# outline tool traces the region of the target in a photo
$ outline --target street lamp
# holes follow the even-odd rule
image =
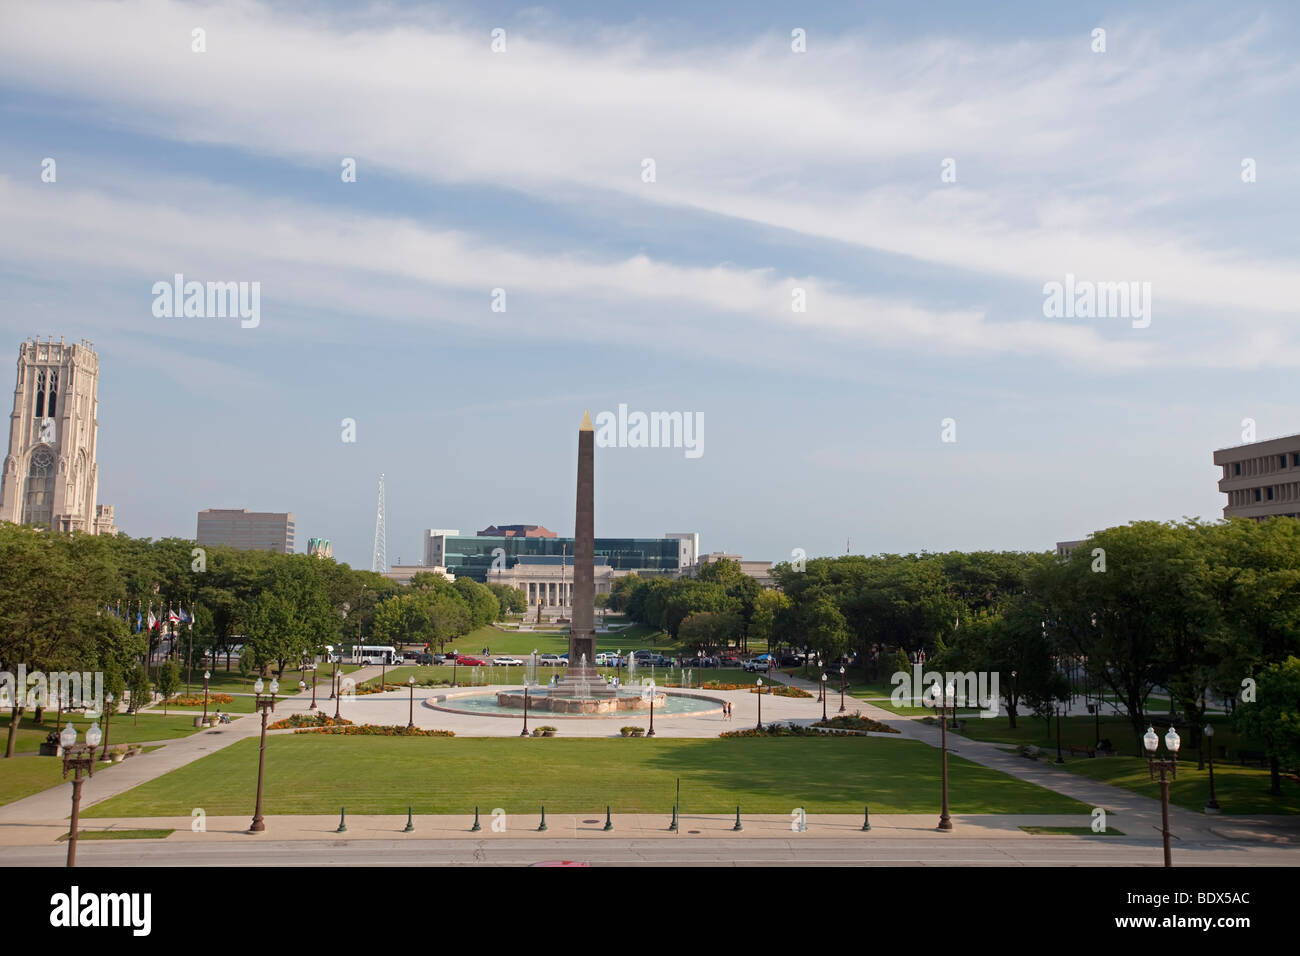
[[[1164,860],[1164,867],[1172,867],[1169,821],[1169,802],[1170,780],[1176,779],[1177,755],[1181,741],[1175,729],[1171,725],[1165,737],[1165,744],[1170,757],[1166,759],[1156,759],[1160,739],[1153,728],[1149,727],[1143,738],[1143,743],[1148,755],[1150,779],[1154,780],[1158,771],[1161,790],[1162,814],[1162,829]]]
[[[845,666],[840,666],[841,684],[841,706],[838,713],[845,713],[846,710],[844,698],[846,687]]]
[[[1061,746],[1061,733],[1062,711],[1061,702],[1054,700],[1053,705],[1056,712],[1056,726],[1057,732],[1056,736],[1057,750],[1057,756],[1054,763],[1060,765],[1064,763]]]
[[[208,700],[209,698],[209,682],[211,674],[210,671],[205,669],[203,676],[204,680],[204,697],[203,722],[206,726]]]
[[[114,695],[110,692],[105,695],[105,726],[102,737],[103,741],[103,751],[101,755],[101,762],[107,762],[111,759],[108,754],[108,733],[111,721],[111,715],[114,709]]]
[[[656,687],[652,678],[650,682],[643,690],[643,697],[649,700],[650,708],[650,724],[647,737],[655,736],[654,723],[654,699]]]
[[[955,713],[955,691],[954,684],[950,682],[942,692],[943,696],[936,704],[939,711],[939,721],[941,729],[941,776],[942,780],[941,789],[941,817],[937,828],[941,831],[950,831],[954,828],[949,814],[948,795],[948,766],[946,736],[947,723],[946,719],[947,701],[949,697],[953,697],[953,709]]]
[[[763,691],[763,680],[758,677],[757,682],[758,708],[758,713],[757,730],[762,731],[761,708],[761,703]]]
[[[408,684],[410,696],[408,725],[408,730],[414,730],[413,713],[413,692],[415,684],[415,679],[413,675],[408,678]]]
[[[316,710],[318,709],[316,695],[317,679],[318,663],[314,662],[309,666],[313,673],[312,690],[312,701],[309,709]]]
[[[332,646],[327,646],[326,649],[333,663],[333,672],[331,678],[331,699],[335,698],[335,681],[337,677],[339,668],[339,663],[341,659],[341,649],[337,658],[334,654]]]
[[[821,690],[818,695],[824,700],[824,693],[825,685],[824,681],[825,677],[823,662],[820,656],[817,657],[817,667],[822,671],[820,684]]]
[[[272,680],[269,688],[270,696],[261,695],[265,685],[260,677],[254,682],[255,706],[261,713],[261,742],[260,746],[255,814],[249,832],[261,832],[266,829],[262,814],[263,778],[264,758],[268,713],[274,709],[275,697],[279,689],[278,681]]]
[[[1205,813],[1220,813],[1220,808],[1215,798],[1213,760],[1214,758],[1213,745],[1214,727],[1207,722],[1203,732],[1207,740],[1207,748],[1209,752],[1209,775],[1210,797],[1204,808]]]
[[[457,679],[456,677],[459,655],[455,656],[457,657],[453,657],[453,680],[451,685],[454,689],[457,685]]]
[[[524,689],[524,708],[523,727],[520,736],[527,737],[529,733],[527,728],[528,710],[528,686],[525,682]]]
[[[86,744],[80,745],[76,744],[77,733],[70,720],[59,737],[63,750],[63,776],[65,780],[70,770],[74,772],[71,817],[67,862],[67,867],[74,867],[79,823],[79,810],[83,772],[88,776],[93,775],[94,763],[94,750],[100,743],[102,735],[95,722],[86,732]]]
[[[341,688],[343,678],[339,671],[338,663],[336,661],[335,668],[335,674],[332,678],[332,695],[336,702],[336,711],[334,716],[335,722],[341,719],[339,709],[342,695]],[[338,682],[337,693],[334,688],[334,681],[336,678]]]
[[[827,674],[823,671],[820,678],[821,686],[821,693],[823,708],[823,722],[827,721],[826,704],[826,686]]]

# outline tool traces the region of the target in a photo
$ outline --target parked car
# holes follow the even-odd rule
[[[597,666],[614,667],[618,667],[622,666],[624,662],[618,653],[611,653],[601,652],[596,655],[595,662]]]
[[[553,666],[551,667],[566,665],[567,661],[566,659],[554,654],[541,654],[538,658],[538,664],[545,666]]]
[[[511,657],[494,657],[492,660],[492,664],[496,666],[522,666],[524,662],[519,659]]]
[[[766,673],[770,668],[770,659],[768,660],[751,660],[743,662],[743,670],[756,673]]]
[[[741,667],[741,662],[738,657],[732,656],[725,656],[720,658],[719,665],[720,667],[729,668],[734,668]]]
[[[460,655],[457,659],[457,663],[461,666],[486,666],[487,662],[480,658],[466,655]]]
[[[420,655],[415,651],[408,650],[402,652],[402,659],[409,661],[416,661]]]
[[[428,653],[418,653],[416,656],[416,663],[419,665],[427,666],[435,663],[435,655]]]
[[[441,652],[436,654],[429,655],[431,659],[430,663],[440,665],[446,663],[450,663],[451,658]]]

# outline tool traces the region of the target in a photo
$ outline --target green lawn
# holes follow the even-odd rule
[[[122,712],[113,714],[108,733],[110,745],[156,740],[167,740],[185,736],[195,731],[192,722],[192,715],[164,715],[160,711],[156,714],[146,712],[137,718]],[[15,753],[36,752],[48,733],[55,729],[56,711],[50,710],[46,721],[38,725],[25,713],[19,724],[15,746]],[[79,715],[70,720],[78,733],[79,742],[84,742],[86,731],[93,721]],[[2,754],[12,717],[7,714],[0,718],[0,754]],[[101,717],[94,720],[102,732],[105,727],[105,720]],[[64,726],[69,721],[64,714]]]
[[[1224,815],[1291,814],[1300,813],[1300,784],[1284,775],[1281,780],[1282,793],[1278,796],[1269,795],[1270,778],[1266,769],[1240,767],[1235,764],[1221,764],[1216,761],[1214,771],[1216,799]],[[1065,769],[1098,781],[1122,787],[1158,800],[1160,796],[1159,782],[1150,780],[1147,761],[1143,758],[1117,756],[1106,758],[1079,758],[1065,761]],[[1175,805],[1194,811],[1201,811],[1209,795],[1209,768],[1198,771],[1194,757],[1190,762],[1180,760],[1176,779],[1171,782],[1170,799]]]
[[[173,833],[175,829],[153,829],[88,831],[79,829],[78,842],[86,840],[160,839],[164,839]],[[58,842],[65,842],[70,838],[70,833],[65,833],[58,838]]]
[[[249,714],[255,712],[254,696],[232,695],[231,702],[218,704],[209,699],[207,710],[209,717],[219,709],[226,713]],[[203,705],[182,707],[171,704],[167,704],[167,714],[203,715]],[[324,686],[318,685],[318,697],[328,697],[329,687],[327,682]],[[153,712],[163,714],[163,706],[161,702],[156,705]],[[203,697],[200,692],[197,697]]]
[[[0,806],[56,786],[65,780],[62,775],[62,759],[55,757],[26,756],[0,759]],[[118,764],[96,762],[95,774],[109,771]],[[71,789],[69,785],[68,796],[70,810]]]
[[[938,812],[940,753],[920,742],[877,738],[601,739],[544,739],[348,737],[285,734],[267,741],[264,813],[336,814],[342,805],[359,814],[401,813],[411,804],[417,813],[451,814],[503,807],[508,813],[533,814],[543,803],[554,812],[595,812],[608,804],[617,812],[671,812],[676,779],[681,778],[682,809],[688,812],[750,812],[785,813],[800,805],[813,813],[861,813],[865,804],[878,813]],[[249,738],[90,808],[87,816],[186,816],[199,805],[211,816],[249,813],[254,800],[259,741]],[[955,757],[950,757],[950,801],[955,813],[1087,813],[1089,808],[1074,800]]]
[[[1014,731],[1009,725],[1009,718],[1004,714],[994,718],[968,719],[963,734],[970,738],[988,742],[1034,745],[1056,753],[1056,719],[1050,721],[1020,714]],[[1096,718],[1089,716],[1065,717],[1061,722],[1061,742],[1064,755],[1069,757],[1068,746],[1093,746],[1097,740]],[[1131,723],[1124,717],[1102,716],[1100,720],[1100,737],[1109,739],[1119,755],[1134,756],[1137,748]],[[1215,730],[1214,742],[1217,761],[1224,759],[1219,756],[1219,747],[1226,747],[1229,754],[1234,756],[1239,748],[1261,750],[1262,746],[1243,739],[1234,731],[1228,717],[1213,714],[1209,719]],[[1197,758],[1187,727],[1181,725],[1178,729],[1182,739],[1182,757],[1195,763]],[[1154,725],[1162,739],[1169,726],[1156,719]]]

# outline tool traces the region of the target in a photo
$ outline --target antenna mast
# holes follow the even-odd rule
[[[372,571],[382,573],[388,571],[386,556],[386,543],[384,485],[384,475],[380,473],[378,485],[378,500],[372,563]]]

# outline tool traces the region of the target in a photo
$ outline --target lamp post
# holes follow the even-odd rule
[[[310,709],[317,710],[318,708],[316,696],[317,676],[318,664],[314,662],[309,666],[313,673],[312,690],[312,699]]]
[[[621,684],[621,667],[623,659],[620,647],[616,652],[617,656],[616,677]]]
[[[523,727],[520,736],[527,737],[529,733],[527,728],[528,710],[528,703],[529,699],[528,692],[528,687],[526,683],[524,686],[524,708]]]
[[[95,722],[86,732],[86,744],[80,745],[76,743],[77,733],[70,720],[60,735],[60,740],[63,750],[63,778],[66,779],[70,770],[74,773],[73,782],[71,815],[67,862],[67,867],[74,867],[79,823],[79,809],[83,779],[83,772],[88,776],[93,775],[95,759],[94,751],[101,741],[101,733]]]
[[[272,679],[269,696],[262,696],[264,685],[260,676],[254,683],[255,705],[261,713],[261,733],[255,813],[249,832],[261,832],[266,829],[262,814],[263,780],[264,759],[268,713],[274,709],[275,697],[279,688],[278,681]]]
[[[1056,736],[1057,752],[1057,756],[1054,762],[1059,765],[1064,764],[1061,746],[1061,732],[1062,710],[1060,702],[1054,702],[1054,708],[1056,712],[1056,726],[1057,732]]]
[[[757,682],[758,708],[758,713],[757,730],[762,731],[761,709],[761,705],[763,690],[763,680],[758,677]]]
[[[827,721],[826,702],[826,684],[827,676],[824,670],[821,675],[820,684],[821,682],[821,693],[823,708],[823,722]]]
[[[203,677],[204,679],[204,697],[203,722],[206,726],[208,701],[209,697],[209,682],[211,674],[210,671],[205,669]]]
[[[454,689],[457,685],[457,677],[456,679],[458,661],[459,655],[455,656],[457,657],[453,657],[453,680],[451,685]]]
[[[337,677],[339,668],[339,663],[341,659],[341,653],[337,656],[334,655],[332,646],[327,646],[326,650],[329,654],[333,663],[333,672],[331,678],[331,699],[335,698],[335,681]]]
[[[647,737],[655,736],[654,723],[654,699],[656,688],[652,678],[650,682],[643,690],[643,697],[648,700],[650,707],[650,724]]]
[[[943,696],[937,704],[941,729],[941,816],[937,829],[941,831],[950,831],[954,828],[949,813],[948,794],[948,767],[946,737],[947,723],[946,719],[947,701],[950,696],[954,698],[953,708],[955,712],[955,693],[953,684],[949,683],[942,692]]]
[[[108,733],[111,721],[111,715],[114,709],[114,695],[110,692],[105,695],[105,726],[102,737],[103,743],[103,750],[101,756],[101,762],[107,762],[111,759],[108,754]]]
[[[821,675],[819,696],[824,702],[825,676],[823,662],[820,656],[817,657],[817,666],[821,672]]]
[[[840,666],[841,684],[841,706],[839,709],[839,713],[845,713],[846,710],[844,698],[846,686],[845,666]]]
[[[342,676],[339,672],[337,661],[335,667],[335,674],[332,680],[332,694],[336,703],[336,709],[334,719],[338,722],[341,718],[339,709],[342,695],[341,690]],[[333,684],[336,678],[338,682],[337,692],[335,692]]]
[[[1164,867],[1172,867],[1169,821],[1169,801],[1170,779],[1176,779],[1177,755],[1181,741],[1172,725],[1165,736],[1165,745],[1170,756],[1166,759],[1156,759],[1160,739],[1153,728],[1149,727],[1143,738],[1143,743],[1148,755],[1150,779],[1154,780],[1158,771],[1161,791],[1162,815],[1162,830],[1164,861]]]
[[[1203,732],[1207,740],[1207,748],[1209,752],[1209,782],[1210,792],[1209,801],[1205,804],[1204,811],[1211,814],[1220,812],[1220,808],[1215,797],[1213,761],[1214,757],[1213,746],[1214,727],[1207,722]]]
[[[408,684],[410,696],[409,707],[408,730],[414,730],[413,713],[413,694],[415,683],[415,679],[413,675],[408,678]]]

